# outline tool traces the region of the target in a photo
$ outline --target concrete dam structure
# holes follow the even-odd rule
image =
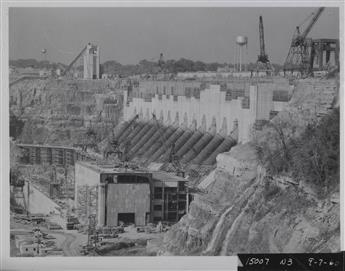
[[[217,155],[230,150],[233,145],[250,141],[252,129],[260,129],[260,124],[270,120],[276,113],[284,110],[290,98],[293,88],[286,79],[281,80],[248,82],[239,80],[228,81],[221,83],[210,83],[198,81],[139,81],[135,88],[124,91],[124,104],[123,115],[124,121],[114,129],[115,139],[119,144],[119,148],[125,152],[127,160],[151,169],[170,171],[176,171],[169,160],[172,150],[185,172],[187,177],[196,173],[198,178],[204,176],[215,166]],[[137,119],[133,121],[136,115]]]
[[[274,114],[283,110],[287,104],[294,86],[289,85],[288,80],[282,80],[251,82],[235,80],[218,83],[193,82],[175,81],[140,81],[138,89],[130,92],[125,91],[124,98],[127,103],[124,109],[124,120],[130,120],[137,114],[141,120],[149,121],[154,113],[161,123],[168,126],[172,125],[177,127],[186,128],[197,130],[215,135],[217,133],[224,137],[230,136],[235,139],[240,143],[244,143],[250,141],[251,133],[252,128],[256,123],[271,119]]]

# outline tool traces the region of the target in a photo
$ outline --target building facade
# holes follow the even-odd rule
[[[96,216],[97,226],[117,226],[121,223],[128,224],[134,224],[138,226],[146,225],[147,223],[163,221],[172,222],[176,222],[185,214],[188,207],[188,194],[186,184],[187,180],[164,172],[153,172],[109,167],[103,166],[90,162],[80,162],[78,161],[75,166],[75,206],[80,220],[85,222],[88,216],[92,214]],[[94,191],[95,199],[91,199],[92,190]],[[89,193],[82,192],[86,186]]]

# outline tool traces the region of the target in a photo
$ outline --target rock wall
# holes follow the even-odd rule
[[[40,79],[28,79],[18,82],[10,87],[10,104],[11,114],[15,115],[26,122],[21,139],[23,143],[70,145],[74,143],[81,143],[81,140],[88,126],[94,127],[99,134],[101,140],[109,132],[111,128],[117,125],[122,119],[123,101],[122,91],[117,88],[116,81],[102,80],[70,80]]]
[[[318,198],[309,186],[285,176],[270,176],[258,162],[256,151],[253,142],[233,147],[228,153],[222,153],[217,156],[217,167],[211,180],[207,181],[205,192],[194,195],[194,199],[190,206],[189,213],[173,226],[165,236],[159,254],[164,255],[233,255],[239,253],[261,253],[336,252],[340,250],[340,220],[339,187],[335,188],[334,193],[323,199]],[[330,80],[303,80],[296,86],[294,95],[288,107],[288,111],[279,113],[276,118],[284,117],[288,113],[292,111],[297,120],[299,134],[309,121],[313,121],[327,114],[333,106],[337,91],[335,87],[337,82]]]
[[[230,152],[218,155],[218,165],[213,182],[207,188],[207,194],[195,195],[188,214],[166,234],[161,254],[184,255],[231,255],[239,253],[263,253],[334,252],[340,250],[340,222],[339,218],[340,208],[339,203],[330,199],[321,201],[288,178],[269,177],[265,172],[255,161],[255,152],[253,146],[248,144],[234,147]]]

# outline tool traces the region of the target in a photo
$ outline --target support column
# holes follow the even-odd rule
[[[98,187],[98,202],[97,219],[97,226],[105,226],[105,199],[106,201],[105,192],[105,184],[100,184]]]
[[[162,183],[162,200],[163,204],[162,209],[162,219],[163,221],[166,220],[166,213],[167,213],[165,201],[165,185],[163,181]]]
[[[186,214],[190,213],[189,212],[189,190],[187,186],[186,191]]]
[[[323,65],[323,49],[322,42],[319,42],[318,51],[318,58],[319,64],[318,62],[319,69],[322,69]]]
[[[326,51],[326,64],[329,64],[330,56],[331,52],[328,48]],[[328,47],[331,45],[327,44],[327,48]]]
[[[100,50],[99,46],[96,46],[96,54],[95,58],[96,66],[96,79],[100,79],[101,75],[100,74]]]
[[[340,67],[339,50],[340,50],[339,40],[338,42],[337,40],[334,54],[335,58],[335,65],[338,67]]]

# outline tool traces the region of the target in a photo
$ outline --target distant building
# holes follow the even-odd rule
[[[96,189],[96,200],[93,202],[96,206],[95,211],[98,226],[117,226],[122,222],[126,224],[132,223],[136,225],[146,225],[147,223],[163,221],[176,222],[185,214],[188,207],[188,194],[186,185],[187,179],[163,172],[134,170],[121,168],[116,169],[112,166],[97,165],[93,162],[78,161],[75,165],[75,199],[76,209],[79,210],[79,219],[84,222],[91,212],[85,209],[85,203],[91,205],[93,200],[88,200],[88,193],[82,194],[83,187],[87,186],[87,191],[91,191],[92,187]]]

